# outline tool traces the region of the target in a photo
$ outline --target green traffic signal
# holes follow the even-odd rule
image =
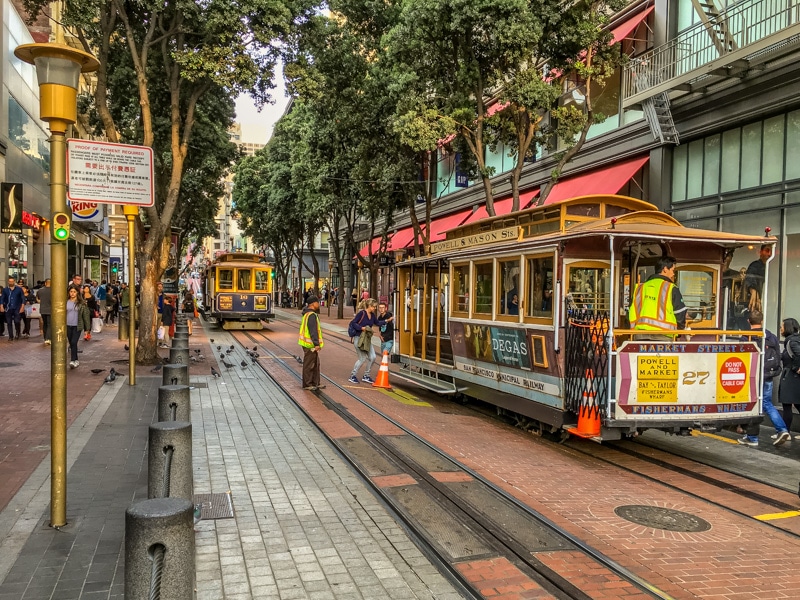
[[[52,236],[57,241],[66,241],[70,235],[70,224],[71,220],[69,215],[66,213],[56,213],[53,215]]]
[[[116,274],[117,273],[119,268],[118,263],[113,263],[111,269],[112,273]]]

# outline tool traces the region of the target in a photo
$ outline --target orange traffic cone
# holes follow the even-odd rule
[[[391,389],[389,381],[389,355],[388,351],[384,351],[382,359],[377,376],[372,386],[387,389]]]
[[[601,425],[599,411],[596,401],[596,395],[592,387],[592,382],[594,378],[592,369],[587,369],[586,374],[587,386],[583,393],[581,405],[579,410],[577,428],[574,433],[582,437],[595,437],[601,434]]]

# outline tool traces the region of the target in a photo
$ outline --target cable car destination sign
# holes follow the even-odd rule
[[[150,206],[154,205],[153,166],[153,151],[150,147],[73,139],[68,140],[67,167],[68,198],[72,202],[82,202]]]

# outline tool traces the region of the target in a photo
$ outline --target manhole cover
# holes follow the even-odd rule
[[[0,368],[5,368],[9,367],[20,366],[21,364],[22,363],[6,362],[0,362]]]
[[[201,505],[201,517],[203,520],[214,519],[234,518],[231,496],[231,492],[226,493],[208,494],[195,494],[193,497],[193,503]]]
[[[651,528],[680,532],[703,532],[711,529],[711,524],[703,519],[689,513],[666,508],[643,505],[624,505],[617,507],[614,511],[616,515],[628,521]]]

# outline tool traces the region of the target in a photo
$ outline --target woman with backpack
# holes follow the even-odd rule
[[[800,324],[795,318],[788,318],[783,321],[781,328],[781,333],[784,338],[784,349],[781,357],[783,368],[780,379],[779,399],[783,407],[783,417],[786,427],[790,431],[793,418],[793,408],[800,404]],[[795,439],[800,439],[800,436],[795,436]]]
[[[375,383],[369,374],[376,357],[375,351],[371,340],[373,333],[372,327],[380,324],[375,314],[377,303],[374,299],[368,298],[361,304],[361,308],[350,323],[348,329],[348,334],[351,338],[357,355],[357,359],[348,381],[356,384],[360,383],[357,375],[360,368],[366,362],[367,366],[361,381],[365,383]]]

